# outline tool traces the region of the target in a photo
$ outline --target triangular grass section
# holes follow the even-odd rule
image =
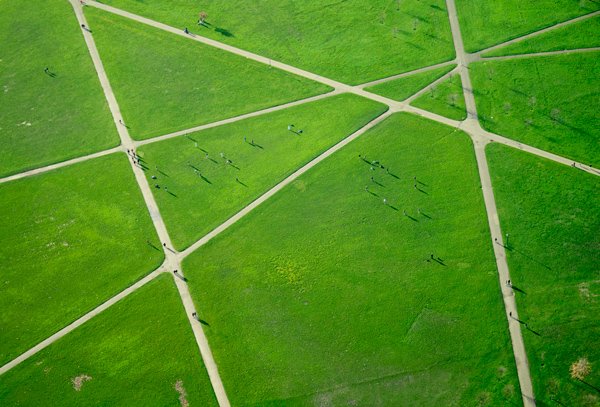
[[[6,373],[0,377],[0,397],[5,405],[126,405],[130,406],[169,405],[184,405],[182,397],[191,405],[216,406],[217,402],[186,315],[171,277],[163,274],[37,354]]]
[[[454,59],[455,55],[445,0],[370,0],[326,1],[264,0],[240,3],[228,1],[212,1],[180,0],[174,1],[154,0],[103,0],[103,3],[141,15],[182,29],[187,26],[191,32],[346,83],[354,85]],[[208,15],[205,26],[197,25],[200,11],[205,11]]]
[[[2,284],[0,291],[0,364],[4,364],[132,284],[159,266],[164,258],[156,232],[130,166],[124,152],[87,161],[34,176],[0,184],[0,261],[3,265],[0,273]]]
[[[600,126],[598,126],[598,115],[600,80],[600,51],[593,52],[501,60],[492,60],[473,63],[469,67],[480,122],[485,129],[490,131],[556,154],[597,167],[600,163]]]
[[[466,52],[476,52],[494,45],[510,40],[600,9],[600,4],[594,0],[512,0],[492,1],[470,0],[455,0],[460,26]]]
[[[73,9],[67,0],[47,0],[42,2],[3,1],[1,6],[0,23],[0,176],[7,175],[51,164],[113,147],[119,144],[117,132]]]
[[[365,88],[365,90],[384,96],[397,101],[402,101],[408,98],[455,68],[455,65],[448,65],[420,73],[403,77],[385,82]]]
[[[467,116],[461,79],[459,74],[455,73],[423,94],[411,103],[412,105],[455,120],[464,120]]]
[[[171,33],[90,7],[85,10],[98,48],[127,125],[133,138],[143,139],[250,112],[327,92],[332,88],[315,82]]]
[[[336,96],[180,137],[144,146],[138,150],[148,169],[145,174],[153,188],[154,195],[177,249],[186,247],[226,220],[301,166],[387,110],[385,105],[351,94]],[[288,130],[290,123],[295,126]]]
[[[472,143],[466,133],[407,113],[393,115],[314,167],[230,228],[186,258],[183,264],[194,300],[203,305],[203,318],[211,324],[207,335],[232,405],[288,404],[289,399],[298,399],[299,405],[318,405],[323,399],[334,405],[401,405],[468,405],[480,397],[492,405],[520,403],[518,383]]]
[[[584,20],[560,27],[545,33],[483,54],[484,57],[522,54],[531,53],[596,47],[600,47],[600,16],[596,16]]]
[[[598,395],[596,387],[600,381],[600,370],[594,367],[600,365],[600,275],[598,266],[600,259],[600,177],[493,142],[486,149],[502,231],[509,235],[507,257],[519,312],[519,318],[527,323],[522,330],[527,351],[537,404],[593,405]],[[593,368],[581,381],[570,377],[570,366],[581,358],[586,358]]]

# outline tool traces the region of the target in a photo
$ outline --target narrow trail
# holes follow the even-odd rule
[[[120,137],[123,148],[135,151],[135,145],[128,133],[127,128],[123,123],[120,110],[102,63],[91,32],[82,27],[89,27],[82,10],[82,5],[76,0],[70,0],[76,15],[97,73]],[[134,159],[128,156],[128,160],[134,173],[155,228],[163,245],[163,249],[165,256],[165,261],[164,265],[167,270],[180,270],[181,268],[175,252],[164,222],[142,168],[134,163]],[[220,406],[228,407],[230,404],[213,358],[199,323],[190,319],[191,326],[197,341],[198,346],[213,389]],[[175,281],[186,311],[193,310],[194,306],[186,286],[182,287],[176,279]]]
[[[197,312],[181,270],[181,261],[200,247],[222,232],[311,168],[395,112],[407,111],[467,132],[473,140],[500,281],[523,399],[525,407],[535,405],[528,364],[512,289],[503,283],[510,278],[488,166],[485,154],[485,146],[491,142],[497,142],[566,165],[572,166],[600,177],[600,171],[586,165],[486,131],[480,127],[468,69],[468,63],[481,60],[502,59],[574,52],[588,52],[600,49],[569,50],[502,57],[483,58],[481,54],[599,14],[600,11],[581,16],[472,54],[465,53],[454,0],[446,0],[457,59],[359,85],[352,86],[203,37],[185,34],[179,29],[121,10],[95,2],[86,4],[179,35],[334,87],[333,92],[242,115],[141,141],[132,140],[123,124],[119,107],[103,67],[91,33],[86,30],[82,31],[121,140],[121,146],[59,163],[1,178],[0,184],[38,174],[117,152],[124,152],[140,146],[184,135],[188,133],[218,126],[280,110],[344,93],[353,93],[386,104],[389,110],[314,159],[293,173],[221,225],[180,253],[173,250],[169,236],[143,171],[130,160],[131,166],[160,239],[168,246],[164,249],[165,261],[161,267],[0,368],[0,375],[32,356],[155,278],[161,273],[178,270],[179,277],[173,277],[184,306],[220,406],[230,406],[215,363],[200,322],[192,317],[192,312]],[[468,116],[465,121],[457,121],[408,105],[409,102],[439,82],[442,78],[422,89],[402,103],[365,91],[365,87],[410,75],[424,72],[455,63],[459,64],[457,68],[444,76],[458,72],[461,76]],[[73,7],[79,23],[88,26],[78,1],[69,0]]]
[[[50,171],[75,164],[107,155],[117,152],[121,152],[124,151],[122,147],[119,146],[105,150],[76,158],[34,169],[25,171],[20,173],[8,176],[0,179],[0,184],[3,183],[8,182],[27,177],[32,176]]]
[[[222,224],[183,251],[177,256],[182,260],[239,220],[300,176],[331,155],[379,123],[383,121],[394,112],[389,110],[373,120],[352,134],[330,148],[297,170],[261,196],[241,210]]]
[[[166,269],[162,266],[157,269],[129,287],[92,310],[65,327],[28,350],[11,361],[0,367],[0,376],[16,366],[44,349],[102,312],[119,301],[140,288],[160,275]]]
[[[487,160],[485,154],[485,146],[489,141],[482,137],[483,132],[479,122],[468,69],[469,60],[464,49],[460,27],[455,5],[455,0],[446,0],[457,57],[460,63],[459,69],[463,85],[463,89],[468,116],[464,130],[471,135],[474,145],[478,170],[480,177],[485,205],[498,272],[499,281],[502,293],[519,381],[524,407],[536,406],[528,361],[520,325],[517,321],[518,315],[513,289],[503,284],[511,279],[505,253],[500,225]]]
[[[532,38],[556,29],[562,27],[593,17],[600,15],[600,11],[597,11],[577,17],[558,23],[543,29],[538,30],[528,34],[509,40],[484,49],[474,53],[469,54],[475,58],[481,57],[482,54],[496,50],[515,43],[521,42],[528,39]]]
[[[543,57],[560,55],[567,54],[581,53],[596,52],[600,51],[600,47],[592,47],[588,48],[571,49],[552,51],[531,53],[525,54],[519,54],[502,56],[480,57],[475,61],[485,61],[504,60],[517,59],[528,58]]]
[[[406,77],[426,72],[450,65],[453,65],[457,63],[456,59],[432,65],[398,74],[376,80],[358,85],[354,86],[357,88],[364,89],[364,88],[374,86],[383,83]]]

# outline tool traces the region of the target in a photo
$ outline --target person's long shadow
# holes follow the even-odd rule
[[[391,172],[388,172],[387,174],[397,179],[399,179],[399,177]]]
[[[208,326],[210,326],[210,324],[206,321],[202,319],[198,318],[198,321],[202,324]]]
[[[373,196],[375,197],[379,197],[379,195],[369,190],[365,191],[367,192]]]
[[[525,291],[516,286],[512,285],[511,284],[511,288],[515,291],[519,292],[525,295],[528,294]]]
[[[372,182],[381,187],[385,187],[384,188],[386,187],[381,183],[376,180],[373,179]]]
[[[419,222],[418,219],[414,218],[413,216],[406,214],[405,216],[415,222]]]
[[[176,197],[178,196],[174,193],[168,190],[166,192],[172,196],[175,197]]]
[[[250,142],[252,143],[248,143],[253,147],[255,147],[260,149],[264,149],[264,147],[263,146],[258,144],[254,142]]]
[[[429,219],[432,219],[432,217],[424,212],[422,211],[421,210],[420,214],[425,217]]]
[[[207,183],[212,185],[212,182],[207,178],[203,175],[199,173],[199,177],[204,181]]]
[[[580,379],[576,379],[580,382],[592,389],[599,393],[600,393],[600,388],[597,387],[591,384],[586,382],[586,381]]]
[[[159,169],[156,170],[162,175],[166,177],[169,177],[168,174],[167,174],[161,170]]]
[[[400,210],[396,207],[392,205],[388,205],[389,207],[395,211],[399,211]]]
[[[530,255],[520,250],[517,250],[515,247],[505,243],[504,247],[511,252],[514,252],[523,256],[530,260],[547,269],[547,270],[551,270],[551,268],[537,260]]]
[[[236,182],[240,184],[245,187],[248,187],[247,184],[244,183],[238,179],[236,179]]]
[[[417,188],[416,188],[418,191],[427,195],[429,195],[426,191],[422,189],[417,186]]]

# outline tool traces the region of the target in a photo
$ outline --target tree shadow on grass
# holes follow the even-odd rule
[[[235,35],[228,30],[224,28],[220,27],[217,27],[213,30],[216,32],[226,37],[235,37]]]

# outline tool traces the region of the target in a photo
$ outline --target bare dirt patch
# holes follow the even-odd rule
[[[85,374],[81,374],[81,375],[71,378],[71,379],[72,384],[75,391],[80,391],[84,383],[84,382],[92,380],[92,377],[89,376]]]
[[[180,405],[183,407],[189,407],[189,403],[186,398],[187,394],[184,387],[183,388],[183,384],[182,380],[178,380],[174,385],[174,389],[178,392]]]

